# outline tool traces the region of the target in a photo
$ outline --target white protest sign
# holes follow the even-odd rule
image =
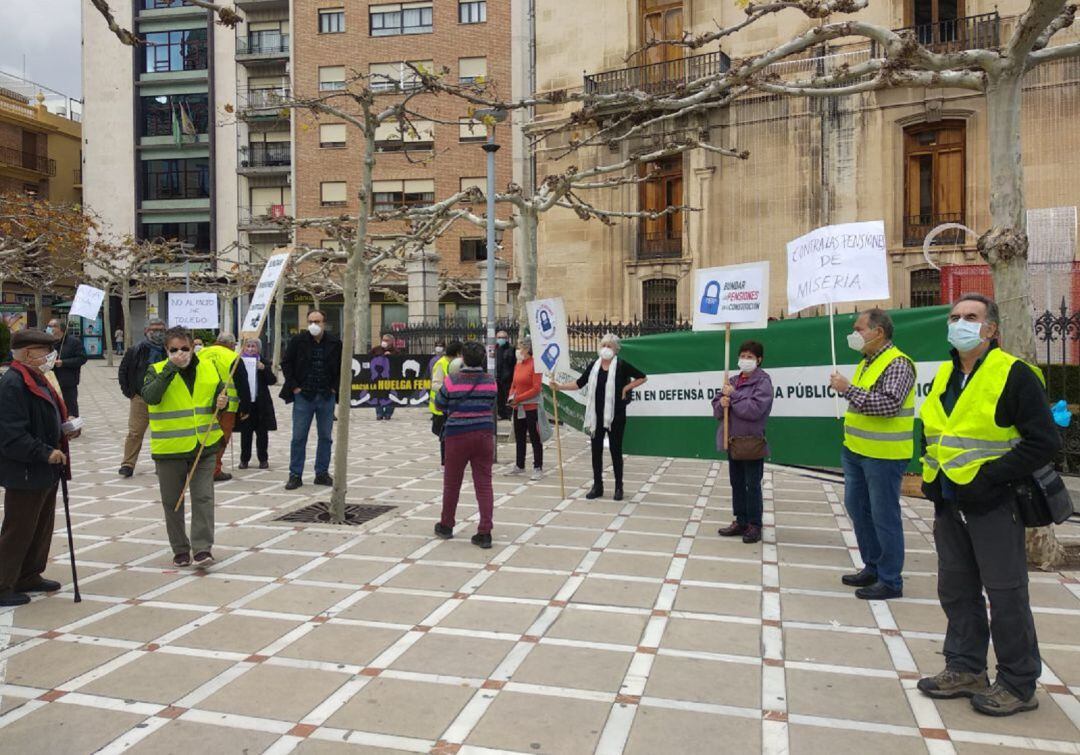
[[[240,330],[241,337],[248,334],[258,337],[261,333],[261,329],[277,287],[292,252],[287,251],[268,258],[265,265],[247,311],[241,323]]]
[[[69,318],[82,317],[92,320],[96,319],[101,308],[105,295],[104,290],[84,284],[79,284],[69,312]]]
[[[568,370],[570,366],[570,354],[565,309],[562,297],[530,301],[527,305],[534,359],[534,371],[540,373],[549,373],[561,370]]]
[[[787,244],[788,277],[787,282],[789,315],[810,307],[830,303],[882,300],[890,299],[884,228],[884,221],[870,221],[828,226],[817,229]]]
[[[768,319],[769,295],[769,261],[755,263],[700,269],[695,272],[695,281],[693,330],[713,330],[729,324],[745,327],[764,327]]]
[[[215,329],[219,327],[219,318],[218,297],[216,293],[200,292],[169,292],[168,297],[168,319],[170,327],[182,326],[191,329]]]

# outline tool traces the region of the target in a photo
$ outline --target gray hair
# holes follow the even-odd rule
[[[165,321],[160,318],[155,317],[151,318],[147,321],[146,330],[153,326],[160,325],[167,328]]]
[[[237,340],[235,336],[227,332],[222,332],[217,335],[215,342],[217,344],[231,348],[236,347]]]
[[[261,354],[261,350],[262,342],[257,338],[246,338],[243,342],[243,348],[250,344],[254,344],[258,349]]]
[[[893,322],[887,312],[880,308],[873,308],[866,310],[864,313],[867,317],[868,326],[874,329],[881,328],[887,341],[893,338],[894,329]]]
[[[982,294],[976,293],[968,293],[963,295],[954,302],[954,306],[964,301],[973,301],[981,303],[986,307],[986,317],[987,321],[1000,326],[1000,317],[999,308],[996,302],[992,299]]]
[[[603,335],[600,341],[600,347],[604,346],[605,344],[610,345],[615,352],[619,351],[621,347],[621,340],[616,334],[609,332]]]

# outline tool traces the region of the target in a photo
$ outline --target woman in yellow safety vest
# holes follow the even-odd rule
[[[436,359],[432,361],[431,374],[431,385],[429,393],[429,409],[432,415],[432,433],[439,437],[440,449],[440,465],[445,465],[445,448],[443,436],[443,430],[446,419],[445,414],[436,407],[435,398],[446,377],[451,371],[451,363],[456,360],[460,362],[462,343],[456,340],[450,342],[445,349],[445,353],[438,353],[439,347],[436,347]]]
[[[178,567],[191,566],[193,550],[195,566],[204,567],[213,562],[214,518],[213,473],[216,453],[223,437],[217,414],[228,406],[227,379],[212,360],[201,360],[196,356],[190,330],[176,327],[165,333],[166,360],[149,365],[140,394],[148,406],[152,457],[155,462],[168,536],[174,555],[173,564]],[[185,531],[183,504],[176,508],[193,463],[196,467],[189,483],[192,509],[190,541]]]

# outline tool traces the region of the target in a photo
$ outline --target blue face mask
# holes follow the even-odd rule
[[[981,329],[984,323],[962,320],[948,323],[948,342],[960,352],[969,352],[976,348],[985,340],[981,335]]]
[[[497,340],[496,338],[496,343],[500,346],[504,346],[508,343],[506,338],[498,338]]]

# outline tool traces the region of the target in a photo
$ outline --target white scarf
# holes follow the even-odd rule
[[[260,357],[254,357],[242,356],[249,386],[250,399],[252,403],[256,403],[258,394],[257,377],[257,365]]]
[[[584,428],[587,434],[591,436],[595,435],[596,427],[595,395],[598,379],[598,374],[601,367],[601,359],[597,358],[594,363],[588,380],[584,424]],[[614,415],[616,384],[617,357],[613,357],[608,367],[608,371],[605,390],[605,400],[603,420],[604,429],[610,430]]]

